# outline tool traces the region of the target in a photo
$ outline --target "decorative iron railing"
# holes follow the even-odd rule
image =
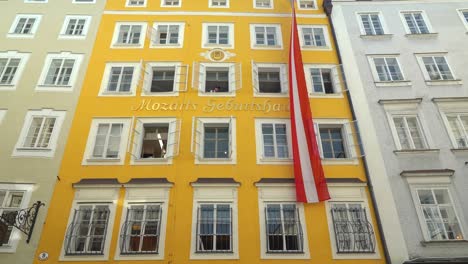
[[[3,212],[0,216],[0,224],[7,227],[12,226],[16,228],[22,232],[27,235],[26,243],[29,243],[32,235],[39,211],[40,207],[46,205],[40,201],[38,201],[31,206],[31,207],[14,211],[9,211]],[[3,239],[1,239],[0,243],[2,243]]]

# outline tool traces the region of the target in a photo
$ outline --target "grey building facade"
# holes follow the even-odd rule
[[[424,259],[440,258],[441,262],[468,257],[468,69],[468,2],[464,0],[396,1],[334,1],[331,15],[347,81],[349,91],[359,123],[368,166],[392,263],[412,262],[417,263]]]

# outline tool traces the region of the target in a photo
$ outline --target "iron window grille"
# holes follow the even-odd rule
[[[160,204],[142,204],[140,205],[131,205],[127,212],[125,223],[122,225],[120,251],[122,255],[139,254],[159,254],[159,244],[161,223],[162,209]]]
[[[69,256],[78,255],[104,255],[104,248],[109,219],[110,210],[108,205],[101,205],[87,204],[85,205],[81,205],[76,209],[71,223],[68,228],[67,234],[65,240],[66,244],[65,251],[65,255]]]
[[[367,215],[365,209],[358,204],[333,204],[331,211],[332,218],[335,236],[336,247],[337,253],[375,253],[375,238],[372,224],[367,219]]]
[[[267,253],[303,253],[303,234],[298,210],[295,204],[269,204],[265,207],[266,237],[267,247],[266,249]]]
[[[228,204],[201,204],[198,209],[197,214],[196,253],[231,253],[232,251],[233,238],[232,231],[232,207]]]

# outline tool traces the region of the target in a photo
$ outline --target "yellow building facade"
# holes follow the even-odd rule
[[[324,168],[332,200],[315,204],[296,204],[293,176],[287,68],[291,18],[290,0],[265,0],[243,1],[217,0],[190,1],[186,0],[138,1],[114,0],[108,2],[101,22],[46,221],[34,263],[84,262],[109,263],[316,263],[385,263],[384,253],[369,193],[357,135],[350,110],[329,23],[322,7],[322,1],[296,1],[303,60]]]

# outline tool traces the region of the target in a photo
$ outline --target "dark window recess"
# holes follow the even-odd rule
[[[260,71],[258,74],[259,85],[259,89],[260,93],[281,93],[281,87],[280,72],[278,71]]]
[[[333,128],[320,128],[319,130],[323,152],[323,158],[347,158],[346,150],[345,148],[345,144],[342,133],[342,128],[338,127]]]
[[[172,68],[163,68],[153,69],[153,74],[151,82],[151,87],[150,91],[153,92],[172,92],[174,89],[175,70],[172,66]]]
[[[229,92],[229,70],[228,68],[222,69],[213,69],[207,68],[206,70],[205,91],[206,92]]]
[[[168,134],[168,130],[169,124],[144,124],[143,129],[143,139],[141,153],[140,158],[164,158],[166,154],[167,148]]]

